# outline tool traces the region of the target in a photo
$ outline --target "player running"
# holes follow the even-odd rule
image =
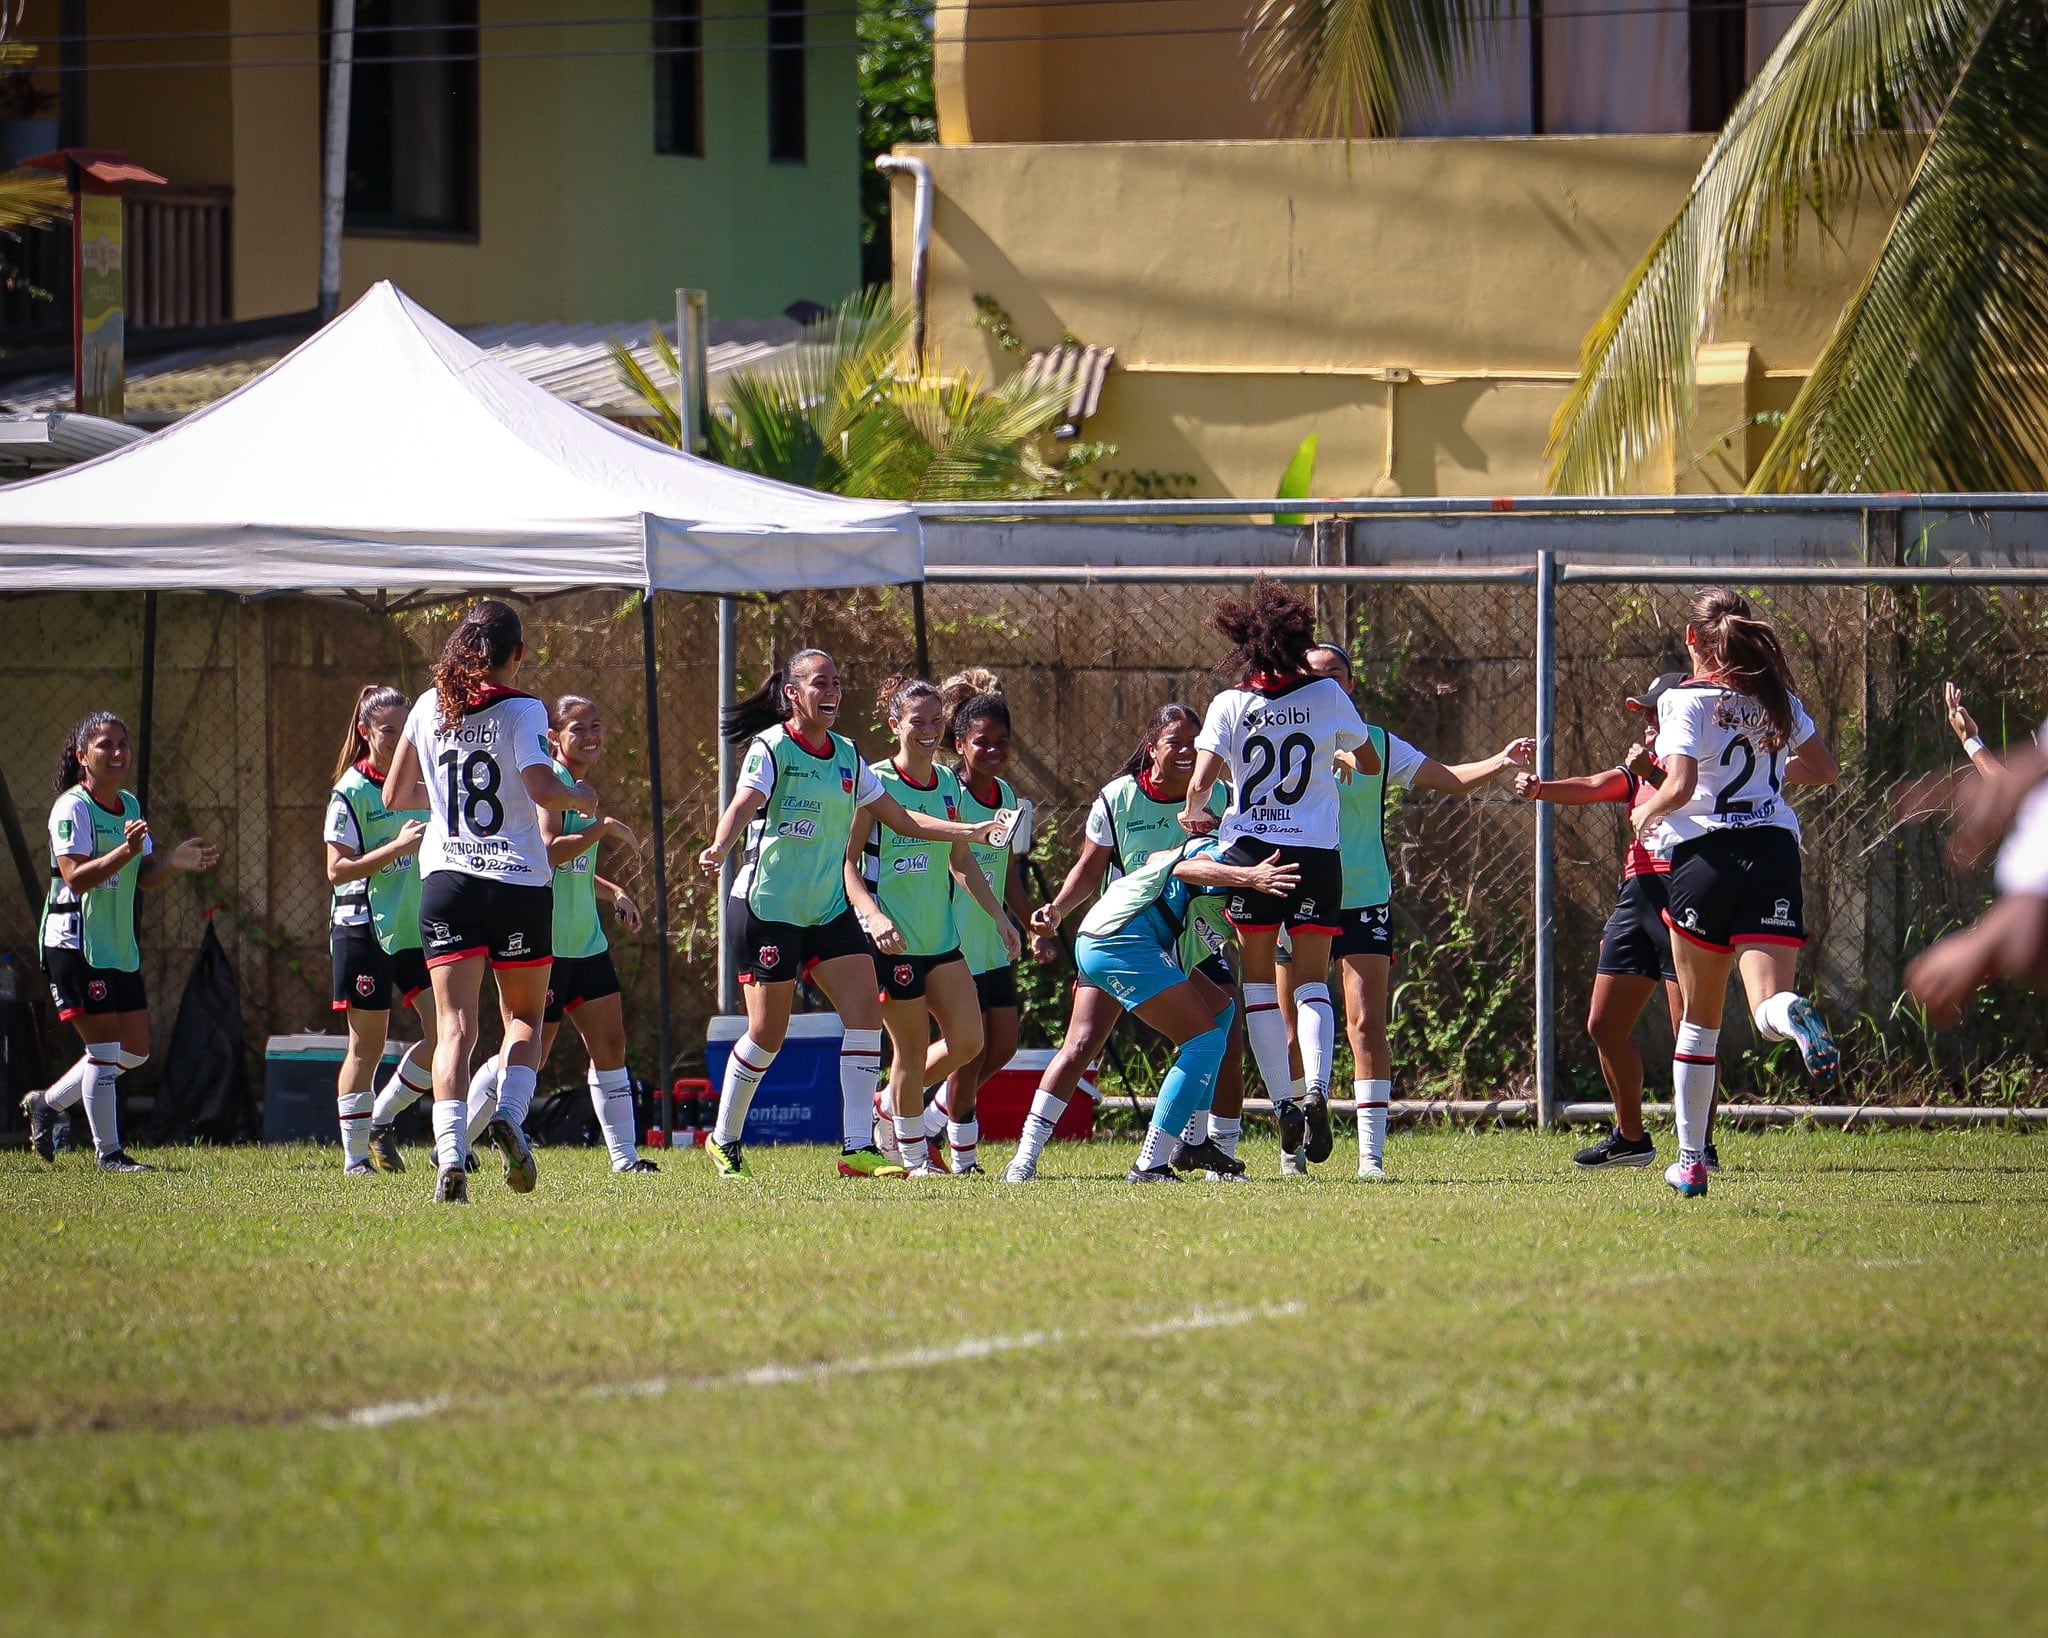
[[[1244,1165],[1208,1137],[1190,1144],[1181,1134],[1208,1106],[1230,1040],[1234,1004],[1228,993],[1199,970],[1184,967],[1181,953],[1190,901],[1206,892],[1241,891],[1284,895],[1298,886],[1296,866],[1272,860],[1236,865],[1224,862],[1220,843],[1206,837],[1161,850],[1110,887],[1084,917],[1076,943],[1076,962],[1091,981],[1176,1045],[1176,1056],[1161,1086],[1139,1155],[1125,1181],[1140,1184],[1181,1182],[1176,1171],[1208,1171],[1223,1176],[1242,1175]]]
[[[979,1056],[983,1046],[979,992],[961,950],[954,884],[966,889],[994,929],[1006,966],[1014,968],[1020,940],[966,839],[935,842],[898,835],[863,815],[853,825],[845,862],[846,895],[869,942],[892,1056],[889,1091],[897,1147],[907,1176],[924,1179],[944,1174],[925,1137],[924,1086]],[[896,754],[870,769],[887,795],[909,811],[934,822],[958,822],[963,807],[959,777],[934,760],[948,716],[939,689],[928,681],[900,676],[889,677],[880,694],[880,707],[897,740]]]
[[[599,843],[608,838],[638,852],[639,838],[615,816],[593,821],[578,813],[542,811],[540,825],[553,869],[553,962],[543,1018],[538,1067],[545,1067],[565,1016],[572,1019],[588,1053],[587,1086],[614,1173],[654,1173],[659,1166],[638,1155],[631,1078],[627,1066],[621,987],[599,911],[600,896],[629,933],[641,926],[639,910],[625,890],[596,874]],[[605,727],[596,703],[580,695],[564,695],[554,703],[549,738],[557,776],[566,787],[588,782],[605,749]],[[467,1123],[472,1144],[484,1132],[499,1103],[500,1061],[494,1057],[479,1068],[469,1083]]]
[[[1193,835],[1220,831],[1208,800],[1226,773],[1233,793],[1220,825],[1224,862],[1243,866],[1271,859],[1296,866],[1296,884],[1282,894],[1239,889],[1230,893],[1225,912],[1238,934],[1249,1040],[1278,1116],[1283,1152],[1319,1164],[1333,1152],[1327,1093],[1336,1027],[1327,983],[1330,955],[1343,897],[1339,794],[1334,761],[1339,750],[1353,751],[1357,773],[1380,774],[1383,764],[1352,699],[1337,682],[1308,669],[1314,618],[1310,605],[1269,581],[1260,580],[1246,598],[1219,601],[1210,624],[1234,645],[1217,673],[1239,679],[1212,699],[1196,742],[1197,759],[1180,822]],[[1291,934],[1298,1036],[1302,1044],[1305,1091],[1293,1094],[1288,1032],[1279,1010],[1275,953],[1282,928]]]
[[[1636,837],[1647,842],[1663,826],[1672,843],[1665,921],[1674,934],[1673,958],[1683,1006],[1673,1065],[1679,1153],[1665,1180],[1684,1197],[1702,1196],[1709,1186],[1704,1150],[1715,1091],[1718,1043],[1731,968],[1739,967],[1756,1028],[1766,1040],[1794,1040],[1810,1073],[1825,1080],[1838,1069],[1838,1049],[1817,1009],[1792,989],[1798,951],[1805,943],[1799,821],[1782,792],[1787,784],[1832,785],[1840,776],[1835,760],[1791,687],[1790,666],[1775,630],[1736,592],[1716,588],[1696,595],[1689,608],[1686,641],[1694,673],[1662,696],[1656,752],[1666,765],[1663,784],[1630,814]]]
[[[599,815],[599,798],[585,783],[562,783],[549,750],[547,711],[541,702],[511,687],[524,658],[522,623],[510,605],[490,599],[471,609],[444,646],[430,691],[413,704],[383,791],[388,809],[430,809],[421,849],[421,938],[433,987],[437,1027],[433,1074],[433,1120],[438,1171],[436,1202],[467,1203],[466,1092],[478,1038],[485,963],[495,980],[504,1028],[499,1106],[487,1130],[503,1157],[505,1182],[517,1193],[534,1189],[538,1170],[522,1127],[536,1088],[539,1037],[552,964],[552,869],[539,821],[542,810]]]
[[[1034,913],[1029,923],[1035,935],[1050,939],[1074,908],[1163,850],[1180,848],[1188,839],[1179,818],[1195,763],[1200,717],[1185,705],[1169,702],[1155,711],[1138,746],[1090,806],[1081,851],[1051,903]],[[1032,1182],[1044,1149],[1089,1065],[1094,1062],[1124,1009],[1114,995],[1092,983],[1085,971],[1077,973],[1069,1022],[1061,1046],[1041,1077],[1005,1182]],[[1209,946],[1209,953],[1188,963],[1235,997],[1237,979],[1225,955],[1234,942],[1218,897],[1204,894],[1193,901],[1189,916],[1189,938]],[[1242,1127],[1241,1016],[1232,1026],[1239,1047],[1226,1053],[1206,1130],[1233,1157]],[[1211,800],[1220,813],[1221,794]]]
[[[1587,1025],[1616,1114],[1608,1137],[1576,1154],[1575,1164],[1583,1169],[1638,1168],[1654,1164],[1656,1148],[1643,1123],[1645,1067],[1634,1037],[1635,1027],[1658,987],[1663,988],[1674,1034],[1682,1022],[1682,1007],[1665,912],[1668,907],[1669,841],[1659,833],[1644,839],[1631,836],[1616,904],[1603,930]],[[1625,706],[1640,717],[1643,735],[1616,767],[1602,774],[1545,780],[1527,771],[1516,776],[1515,792],[1528,799],[1561,805],[1626,804],[1631,813],[1650,801],[1665,778],[1665,766],[1655,755],[1661,700],[1686,677],[1676,671],[1659,675],[1643,693],[1626,697]],[[1718,1087],[1709,1113],[1702,1158],[1710,1175],[1720,1170],[1713,1134],[1713,1108],[1718,1102]]]
[[[349,1038],[338,1077],[337,1102],[345,1174],[404,1171],[393,1128],[397,1114],[431,1089],[435,1027],[430,984],[420,940],[418,854],[425,831],[424,813],[395,813],[384,806],[383,787],[408,715],[409,701],[397,688],[368,684],[359,693],[337,763],[323,831],[326,877],[333,889],[331,915],[332,1009],[345,1015]],[[393,996],[419,1016],[423,1040],[410,1046],[380,1088],[374,1082],[386,1047]]]
[[[1358,1113],[1359,1179],[1386,1181],[1384,1155],[1393,1079],[1387,1017],[1393,949],[1390,869],[1384,841],[1385,803],[1389,789],[1416,788],[1449,795],[1467,795],[1510,767],[1526,766],[1534,754],[1534,739],[1518,738],[1491,757],[1468,763],[1445,765],[1377,725],[1367,732],[1382,771],[1342,775],[1339,786],[1342,895],[1331,953],[1341,976],[1348,1036],[1354,1063],[1354,1096]],[[1289,1025],[1291,1071],[1302,1067],[1298,1022],[1301,1016],[1290,949],[1277,969],[1281,1018]],[[1348,696],[1356,691],[1349,651],[1334,643],[1318,643],[1306,656],[1310,674],[1335,680]],[[1282,1173],[1305,1174],[1305,1156],[1282,1154]],[[1300,1097],[1306,1088],[1297,1080],[1293,1092]]]
[[[35,1153],[54,1162],[57,1119],[83,1101],[100,1172],[128,1175],[155,1170],[127,1155],[119,1138],[117,1078],[147,1061],[150,1049],[149,1020],[137,938],[137,888],[154,888],[176,874],[210,871],[221,859],[220,849],[195,836],[158,855],[137,798],[121,786],[131,762],[128,729],[119,716],[99,711],[76,725],[59,757],[49,821],[51,880],[38,932],[43,966],[60,1019],[75,1026],[85,1049],[82,1058],[48,1088],[28,1093],[22,1103]]]
[[[995,827],[932,819],[907,811],[860,758],[852,742],[834,732],[843,690],[835,663],[823,650],[805,648],[726,714],[720,728],[728,742],[748,745],[734,796],[722,814],[712,843],[698,854],[702,874],[716,878],[736,840],[746,835],[746,855],[731,893],[741,903],[739,963],[749,1025],[728,1060],[707,1156],[723,1178],[752,1176],[742,1145],[745,1118],[757,1088],[784,1042],[799,977],[816,984],[838,1012],[844,1026],[840,1063],[843,1124],[840,1175],[857,1178],[904,1175],[872,1142],[883,1017],[871,951],[845,894],[845,860],[856,814],[866,808],[894,833],[930,842],[984,841]]]

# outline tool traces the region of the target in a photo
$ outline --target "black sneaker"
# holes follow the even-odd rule
[[[1655,1143],[1647,1134],[1638,1139],[1627,1139],[1615,1127],[1600,1143],[1580,1151],[1575,1157],[1575,1165],[1582,1169],[1603,1169],[1617,1167],[1640,1168],[1653,1164],[1656,1157]]]
[[[378,1172],[390,1174],[402,1173],[406,1168],[398,1147],[393,1125],[372,1125],[369,1134],[369,1161]]]
[[[1243,1164],[1223,1150],[1211,1139],[1206,1138],[1197,1145],[1177,1140],[1171,1155],[1170,1165],[1173,1170],[1184,1172],[1206,1171],[1225,1176],[1240,1176],[1245,1169]]]
[[[469,1203],[468,1174],[463,1168],[451,1167],[440,1170],[433,1200],[437,1203],[464,1204]]]
[[[1305,1154],[1308,1162],[1320,1164],[1332,1156],[1334,1143],[1327,1095],[1312,1095],[1304,1100],[1306,1133]]]
[[[637,1156],[630,1164],[614,1168],[617,1174],[656,1173],[661,1169],[655,1162]]]
[[[98,1158],[98,1169],[104,1173],[124,1174],[147,1173],[153,1172],[155,1168],[135,1160],[123,1150],[117,1150]]]
[[[467,1149],[464,1154],[462,1170],[467,1174],[476,1174],[480,1169],[481,1161],[474,1149]]]
[[[1181,1184],[1182,1179],[1175,1175],[1170,1166],[1162,1166],[1155,1168],[1143,1168],[1133,1165],[1125,1180],[1129,1184]]]
[[[57,1114],[49,1108],[42,1091],[30,1091],[21,1101],[20,1107],[28,1123],[31,1148],[43,1161],[53,1163],[56,1155],[55,1131]]]
[[[1306,1117],[1300,1101],[1290,1099],[1276,1102],[1275,1113],[1280,1132],[1283,1154],[1296,1155],[1302,1150],[1306,1134]]]
[[[1709,1174],[1720,1175],[1721,1167],[1716,1147],[1712,1142],[1708,1142],[1705,1146],[1703,1153],[1704,1163]]]

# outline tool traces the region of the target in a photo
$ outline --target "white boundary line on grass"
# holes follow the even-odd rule
[[[965,1339],[947,1346],[918,1348],[890,1354],[796,1364],[772,1362],[725,1374],[676,1378],[660,1376],[633,1381],[591,1384],[570,1391],[570,1398],[600,1401],[621,1398],[658,1398],[673,1392],[776,1387],[986,1360],[1009,1354],[1097,1340],[1153,1340],[1184,1334],[1244,1327],[1261,1321],[1298,1316],[1307,1310],[1305,1302],[1290,1302],[1229,1309],[1198,1309],[1157,1321],[1106,1331],[1056,1329]],[[336,1430],[373,1430],[462,1410],[484,1409],[505,1401],[502,1396],[479,1396],[461,1401],[446,1393],[421,1399],[380,1402],[318,1419],[319,1425]]]

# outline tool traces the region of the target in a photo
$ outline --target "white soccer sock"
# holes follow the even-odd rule
[[[947,1121],[946,1134],[955,1172],[977,1163],[980,1130],[978,1119],[971,1119],[963,1122]]]
[[[92,1061],[89,1054],[83,1056],[43,1092],[44,1101],[52,1111],[60,1112],[70,1109],[79,1103],[84,1094],[86,1078]]]
[[[842,1103],[842,1129],[843,1151],[849,1153],[872,1146],[875,1120],[875,1095],[879,1079],[882,1032],[878,1029],[859,1030],[848,1029],[843,1032],[839,1068]]]
[[[97,1156],[102,1158],[120,1151],[117,1082],[121,1067],[117,1058],[92,1058],[89,1054],[82,1097]]]
[[[1271,1098],[1276,1102],[1284,1102],[1295,1096],[1289,1063],[1287,1030],[1277,999],[1277,986],[1270,984],[1245,984],[1243,988],[1247,1033],[1255,1061]]]
[[[615,1170],[631,1165],[636,1159],[636,1129],[630,1070],[624,1066],[609,1070],[597,1070],[593,1064],[586,1075],[594,1111]]]
[[[399,1114],[432,1091],[432,1072],[433,1044],[423,1040],[410,1046],[377,1093],[371,1115],[371,1126],[387,1126],[394,1123]]]
[[[1165,1166],[1172,1151],[1174,1135],[1157,1127],[1148,1127],[1136,1162],[1140,1169],[1153,1170]]]
[[[337,1102],[340,1137],[346,1165],[367,1160],[369,1149],[369,1127],[374,1098],[373,1092],[366,1090],[360,1092],[337,1094]]]
[[[1182,1140],[1191,1146],[1200,1144],[1209,1136],[1211,1125],[1211,1115],[1209,1111],[1203,1110],[1195,1113],[1187,1122],[1180,1135]]]
[[[443,1171],[462,1168],[469,1146],[466,1139],[466,1105],[461,1099],[436,1099],[431,1106],[437,1166]]]
[[[499,1115],[523,1131],[537,1087],[537,1068],[517,1065],[503,1069],[499,1081]]]
[[[1211,1114],[1209,1118],[1209,1129],[1211,1137],[1227,1156],[1236,1158],[1243,1128],[1242,1117],[1219,1117]]]
[[[1316,982],[1298,986],[1295,992],[1297,1037],[1300,1041],[1304,1070],[1303,1079],[1306,1093],[1311,1096],[1328,1097],[1330,1069],[1334,1057],[1335,1013],[1327,984]]]
[[[1033,1164],[1040,1158],[1058,1123],[1066,1111],[1068,1101],[1042,1087],[1036,1091],[1021,1133],[1016,1157],[1017,1161]]]
[[[498,1111],[500,1104],[500,1061],[494,1057],[485,1061],[472,1075],[467,1094],[466,1143],[470,1148],[483,1138],[485,1129]]]
[[[943,1092],[926,1105],[924,1112],[924,1133],[927,1138],[936,1138],[944,1135],[949,1125],[949,1119],[945,1096]]]
[[[895,1115],[894,1128],[904,1165],[912,1167],[929,1167],[930,1153],[924,1129],[924,1115],[921,1111],[912,1115]]]
[[[1756,1007],[1752,1016],[1756,1029],[1766,1040],[1779,1041],[1793,1039],[1792,1008],[1798,997],[1793,991],[1782,991],[1769,996]]]
[[[1676,1123],[1681,1162],[1699,1158],[1704,1151],[1716,1079],[1719,1030],[1684,1021],[1677,1031],[1673,1067]]]
[[[1382,1164],[1383,1160],[1393,1082],[1389,1079],[1360,1079],[1353,1082],[1357,1111],[1359,1149],[1361,1166]]]
[[[761,1080],[775,1060],[778,1053],[758,1045],[750,1034],[744,1034],[734,1045],[726,1067],[712,1133],[713,1140],[723,1145],[736,1141],[742,1136],[748,1112]]]

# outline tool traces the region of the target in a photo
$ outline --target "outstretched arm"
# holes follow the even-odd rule
[[[865,811],[898,834],[929,842],[964,842],[978,844],[987,842],[995,831],[997,821],[991,820],[978,825],[933,818],[908,810],[894,796],[885,792],[870,803]]]
[[[1533,738],[1517,738],[1492,756],[1475,762],[1446,765],[1428,757],[1417,770],[1412,782],[1416,787],[1446,794],[1462,795],[1491,779],[1511,766],[1526,767],[1533,761],[1535,746]]]
[[[1631,799],[1634,789],[1630,776],[1617,767],[1601,774],[1565,778],[1541,779],[1532,772],[1517,773],[1513,787],[1517,795],[1527,799],[1559,805],[1590,805],[1625,802]]]

